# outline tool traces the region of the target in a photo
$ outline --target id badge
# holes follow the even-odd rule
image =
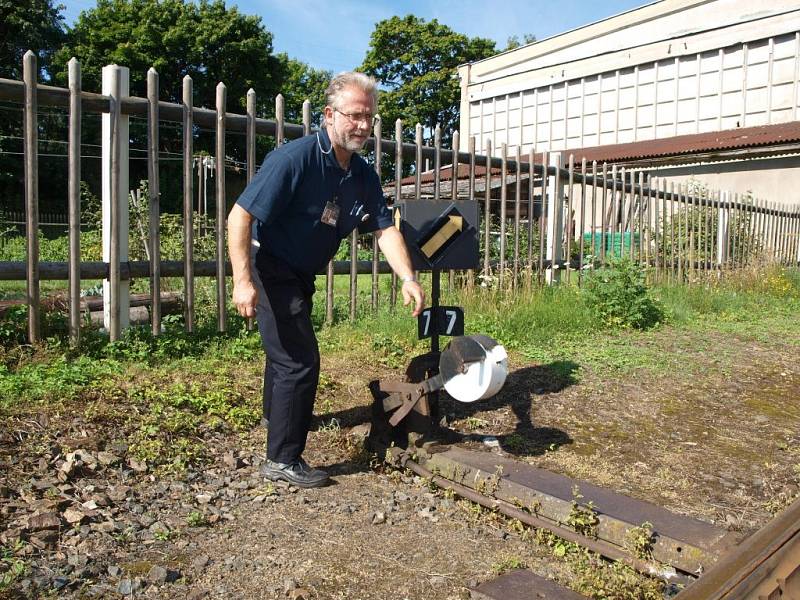
[[[321,216],[321,222],[332,227],[336,227],[338,220],[340,212],[340,207],[336,204],[330,201],[327,201],[325,206],[323,212]]]

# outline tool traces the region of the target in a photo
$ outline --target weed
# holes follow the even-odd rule
[[[16,580],[24,576],[27,572],[28,567],[25,561],[18,556],[25,549],[25,542],[18,539],[8,546],[0,546],[0,590],[8,589]]]
[[[484,419],[478,418],[479,417],[469,416],[464,421],[465,428],[471,431],[475,431],[484,427],[488,426],[489,422]]]
[[[582,293],[588,305],[606,325],[642,329],[653,327],[663,320],[663,310],[650,295],[646,282],[645,271],[630,259],[614,259],[608,266],[592,272],[586,277]]]
[[[655,536],[652,523],[646,521],[639,526],[629,529],[626,534],[625,541],[625,545],[637,558],[646,559],[652,558],[652,552],[655,541]]]
[[[586,504],[581,504],[580,500],[584,497],[580,494],[578,486],[574,486],[572,489],[573,498],[571,504],[571,509],[566,521],[566,524],[573,528],[579,534],[589,537],[596,537],[596,530],[599,520],[592,501]]]
[[[188,527],[202,527],[207,526],[209,522],[205,514],[200,511],[195,510],[190,512],[187,516],[186,520]]]
[[[526,564],[521,557],[514,555],[508,555],[498,562],[492,564],[491,569],[495,575],[500,575],[511,570],[522,569],[528,568]]]

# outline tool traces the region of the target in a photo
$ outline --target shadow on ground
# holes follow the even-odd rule
[[[532,422],[531,411],[536,396],[559,392],[576,383],[579,365],[571,361],[556,361],[551,363],[521,368],[510,373],[501,392],[492,398],[472,403],[457,402],[444,393],[440,398],[439,414],[447,416],[448,422],[465,420],[479,413],[498,411],[507,406],[511,408],[515,422],[501,423],[499,428],[506,429],[513,426],[513,432],[496,435],[448,431],[448,442],[484,442],[489,438],[495,438],[504,452],[518,456],[531,456],[540,455],[573,441],[563,430],[550,427],[538,427]],[[316,416],[311,429],[317,429],[329,424],[334,420],[343,428],[351,428],[370,421],[370,406],[358,406]],[[336,465],[346,470],[348,465]]]

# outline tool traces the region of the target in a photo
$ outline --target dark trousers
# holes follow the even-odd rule
[[[267,458],[277,462],[290,463],[300,458],[304,450],[312,418],[319,373],[320,357],[316,338],[311,321],[312,297],[313,291],[283,263],[271,261],[260,261],[254,272],[254,281],[259,295],[256,315],[263,346],[266,353],[263,399],[264,416],[269,420],[267,448]]]

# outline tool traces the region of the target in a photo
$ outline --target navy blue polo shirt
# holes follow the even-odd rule
[[[254,236],[260,244],[256,263],[274,257],[285,263],[297,274],[313,284],[314,275],[324,269],[336,252],[342,239],[346,237],[357,227],[361,234],[392,226],[392,218],[383,198],[379,177],[360,155],[353,154],[347,172],[338,164],[325,128],[318,132],[283,145],[267,155],[260,169],[237,200],[238,204],[255,217]],[[333,202],[340,207],[337,226],[331,226],[320,221],[327,202]]]

